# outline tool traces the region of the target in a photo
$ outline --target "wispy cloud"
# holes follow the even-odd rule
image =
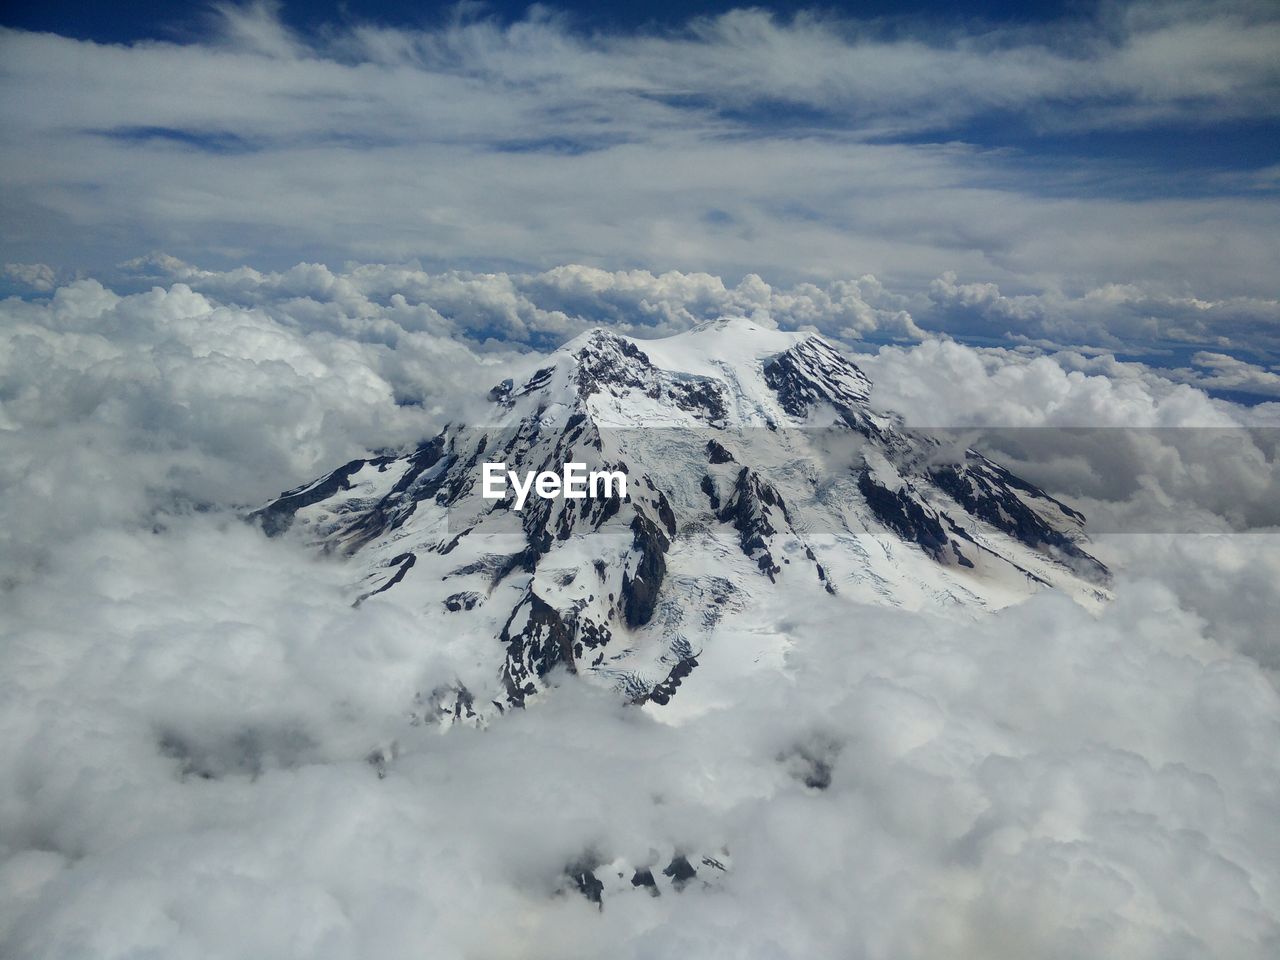
[[[758,11],[736,11],[665,32],[588,32],[545,9],[511,25],[460,13],[438,28],[417,31],[356,24],[298,36],[267,5],[219,7],[212,35],[197,43],[109,46],[9,31],[0,36],[6,67],[0,110],[5,259],[97,268],[149,249],[167,249],[201,263],[418,259],[447,267],[542,269],[575,262],[612,269],[703,270],[736,277],[753,272],[781,281],[873,275],[921,289],[946,271],[1020,292],[1146,282],[1172,296],[1264,296],[1267,277],[1279,272],[1273,240],[1280,223],[1264,174],[1206,175],[1192,195],[1164,179],[1157,160],[1117,170],[1103,157],[1036,156],[1037,135],[1175,126],[1193,133],[1227,120],[1276,123],[1280,23],[1266,3],[1108,6],[1098,17],[981,31],[903,21],[850,21],[806,13],[784,21]],[[1015,128],[1014,148],[983,146],[982,123]]]

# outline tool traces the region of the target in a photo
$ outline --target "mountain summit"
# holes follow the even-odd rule
[[[458,672],[455,682],[422,697],[420,716],[448,722],[524,705],[556,667],[609,686],[633,702],[696,707],[728,694],[739,672],[780,663],[790,639],[762,626],[764,609],[855,617],[858,603],[980,611],[1006,605],[1051,585],[1089,603],[1102,599],[1108,570],[1083,549],[1083,516],[971,449],[953,448],[869,406],[869,379],[819,335],[786,333],[737,318],[712,322],[668,339],[641,341],[596,328],[489,389],[486,425],[452,425],[408,454],[354,461],[277,499],[253,514],[270,535],[290,532],[350,558],[360,604],[390,592],[433,616],[423,624],[448,624],[428,641],[446,651]],[[627,475],[627,497],[530,499],[523,507],[481,496],[482,466],[497,461],[514,471],[559,471],[568,462]]]

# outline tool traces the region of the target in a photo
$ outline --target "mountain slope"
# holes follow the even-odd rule
[[[492,388],[486,426],[452,425],[408,454],[353,461],[311,484],[285,494],[254,514],[270,535],[287,532],[349,557],[361,604],[393,590],[401,601],[422,609],[425,638],[457,664],[457,682],[423,696],[422,715],[450,722],[523,705],[556,667],[609,685],[633,701],[693,709],[730,694],[735,673],[781,663],[788,639],[756,628],[762,603],[807,610],[825,604],[856,617],[857,603],[953,608],[969,613],[1000,607],[1052,585],[1090,603],[1105,598],[1106,568],[1081,548],[1083,517],[974,451],[953,449],[868,406],[870,381],[821,337],[768,330],[746,320],[727,319],[664,340],[637,341],[602,330],[588,332]],[[511,471],[555,471],[571,461],[627,474],[628,497],[528,500],[523,509],[479,496],[484,462],[504,462]]]

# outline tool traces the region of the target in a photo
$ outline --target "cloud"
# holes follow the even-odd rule
[[[1205,389],[1274,394],[1276,230],[1273,169],[1196,172],[1193,186],[1156,165],[1036,155],[1040,139],[1275,124],[1279,25],[1270,4],[1106,4],[1093,16],[1019,28],[733,11],[665,32],[589,32],[544,7],[509,25],[464,10],[421,31],[351,22],[300,36],[267,4],[217,6],[204,40],[119,46],[0,30],[0,213],[5,276],[31,297],[0,302],[0,950],[17,956],[344,957],[620,957],[1010,956],[1267,957],[1280,945],[1277,581],[1280,549],[1261,529],[1277,526],[1276,403],[1243,408]],[[743,675],[732,704],[673,724],[564,677],[547,698],[480,731],[413,725],[414,698],[467,669],[443,654],[436,620],[389,598],[353,609],[344,566],[243,525],[237,511],[374,448],[406,446],[468,415],[502,363],[602,322],[639,336],[661,336],[730,312],[843,340],[874,378],[874,400],[918,425],[991,429],[1011,464],[1086,510],[1095,529],[1225,531],[1214,535],[1103,535],[1096,548],[1118,573],[1114,602],[1092,614],[1051,593],[975,621],[843,605],[796,611],[753,610],[750,633],[720,635],[729,648],[767,631],[787,639],[785,663]],[[615,896],[600,910],[564,888],[566,866],[586,854],[641,864],[682,849],[728,849],[733,865],[720,884],[659,898]],[[1186,366],[1161,370],[1112,355],[1171,342],[1196,348]],[[1019,338],[1017,348],[975,349],[932,333]],[[1014,148],[977,146],[990,123],[1016,132]],[[831,767],[823,790],[803,782],[814,755]]]
[[[40,292],[49,292],[54,288],[56,276],[54,269],[46,264],[38,263],[33,264],[13,263],[6,263],[3,267],[4,275],[32,290]]]
[[[1134,284],[1106,284],[1073,297],[1054,289],[1012,296],[1006,295],[992,282],[960,282],[955,272],[947,271],[928,285],[933,310],[926,314],[933,325],[959,334],[980,332],[989,335],[1011,334],[1063,343],[1103,344],[1116,348],[1160,342],[1213,343],[1220,347],[1273,352],[1279,345],[1275,333],[1280,316],[1280,301],[1273,298],[1236,296],[1215,300],[1157,292]]]
[[[853,337],[867,333],[919,335],[908,314],[895,307],[873,279],[777,289],[752,276],[733,287],[708,274],[609,272],[574,265],[538,274],[429,273],[412,267],[365,265],[337,273],[320,264],[300,264],[284,272],[206,271],[163,254],[130,263],[126,271],[156,285],[137,293],[118,293],[89,278],[64,283],[42,300],[0,302],[0,485],[25,492],[0,504],[0,536],[5,556],[0,578],[26,579],[53,543],[86,527],[157,523],[156,516],[259,502],[375,448],[400,448],[432,436],[446,420],[470,420],[495,374],[486,372],[531,346],[547,348],[602,322],[644,336],[662,336],[728,313]]]
[[[818,288],[577,267],[527,274],[439,274],[393,266],[213,272],[161,257],[130,268],[170,279],[136,293],[73,280],[46,299],[0,303],[0,458],[5,562],[0,621],[0,954],[56,956],[419,956],[427,943],[436,957],[667,957],[673,949],[763,958],[828,956],[852,949],[871,957],[1096,955],[1265,957],[1280,938],[1274,809],[1279,786],[1275,547],[1270,536],[1103,537],[1098,547],[1119,572],[1115,602],[1095,615],[1053,594],[975,621],[842,605],[803,611],[753,610],[749,634],[722,634],[728,648],[766,630],[788,639],[785,664],[744,674],[731,704],[673,724],[564,677],[547,698],[480,731],[413,725],[414,697],[462,671],[434,641],[439,622],[388,597],[353,609],[344,565],[242,524],[234,509],[378,446],[411,442],[457,411],[512,351],[486,331],[521,327],[530,343],[603,315],[650,334],[684,326],[729,302],[784,322],[836,330],[895,313],[900,301],[871,278]],[[973,348],[931,339],[863,356],[881,401],[912,418],[945,410],[957,424],[1229,426],[1252,413],[1108,356]],[[601,910],[564,888],[567,864],[588,853],[642,864],[678,849],[726,849],[733,865],[718,885],[660,897],[614,895]],[[1209,479],[1234,492],[1254,465],[1240,457]],[[806,754],[830,764],[826,789],[805,786]],[[1168,486],[1173,505],[1199,504],[1200,488]]]
[[[223,272],[200,269],[167,255],[159,254],[123,263],[125,272],[153,280],[179,280],[201,290],[248,304],[326,318],[335,326],[378,314],[408,329],[426,329],[483,342],[487,339],[552,346],[594,325],[605,324],[643,336],[668,336],[706,320],[738,315],[793,329],[810,328],[851,341],[873,335],[918,339],[924,336],[904,306],[907,300],[886,290],[875,277],[788,286],[772,285],[752,273],[731,287],[719,276],[696,272],[609,271],[579,264],[568,264],[537,273],[428,272],[418,267],[375,264],[351,265],[339,274],[320,264],[300,264],[283,272],[261,273],[248,267]]]
[[[974,348],[938,338],[910,347],[883,347],[874,355],[857,354],[856,359],[872,379],[872,403],[901,413],[910,425],[939,429],[939,436],[978,448],[1086,513],[1094,531],[1138,533],[1252,530],[1280,527],[1280,465],[1275,404],[1247,408],[1208,396],[1202,390],[1178,381],[1186,378],[1134,362],[1120,362],[1109,354],[1087,357],[1075,351],[1042,352],[1034,349]]]
[[[1162,581],[1179,599],[1179,604],[1203,620],[1206,634],[1225,647],[1250,656],[1264,668],[1274,684],[1280,685],[1280,645],[1273,632],[1258,626],[1277,613],[1280,602],[1271,586],[1280,572],[1280,547],[1271,535],[1261,534],[1249,536],[1159,537],[1116,538],[1111,544],[1127,567]]]
[[[1170,379],[1178,379],[1195,384],[1205,389],[1236,390],[1261,395],[1280,396],[1280,375],[1272,370],[1223,354],[1200,350],[1191,358],[1195,369],[1181,369],[1168,372]]]
[[[0,709],[3,849],[0,944],[15,954],[126,955],[151,950],[175,957],[420,955],[423,942],[439,957],[665,956],[673,944],[749,957],[813,957],[851,948],[878,957],[1077,955],[1260,957],[1280,936],[1273,820],[1280,699],[1256,663],[1225,645],[1205,619],[1148,573],[1117,585],[1117,602],[1097,616],[1049,594],[976,623],[891,611],[861,610],[855,647],[835,610],[755,624],[791,637],[785,680],[770,669],[744,677],[735,704],[670,726],[568,679],[541,703],[478,732],[411,727],[405,715],[414,693],[447,674],[420,613],[390,604],[347,605],[340,565],[317,562],[230,519],[182,518],[163,531],[95,532],[61,545],[45,570],[0,612],[7,694]],[[693,844],[728,847],[733,867],[716,888],[652,898],[617,894],[599,910],[575,894],[554,896],[567,862],[585,850],[642,861],[651,849]],[[806,788],[784,757],[822,742],[834,757],[827,789]],[[1197,602],[1226,604],[1231,564],[1193,554],[1207,576]],[[1257,609],[1232,611],[1235,626],[1256,631],[1276,611],[1260,597]],[[394,757],[381,780],[367,757],[376,749]]]
[[[1276,209],[1214,171],[1196,170],[1192,187],[1157,166],[1040,153],[1041,136],[1173,125],[1193,138],[1206,122],[1275,122],[1277,23],[1267,4],[1221,3],[1210,5],[1123,5],[1041,27],[976,29],[906,20],[863,22],[802,13],[788,20],[742,9],[665,32],[586,31],[542,8],[510,25],[462,13],[421,31],[348,22],[303,36],[289,32],[269,6],[223,6],[216,34],[198,42],[111,46],[11,31],[0,35],[8,72],[0,105],[5,219],[24,228],[0,240],[5,258],[95,273],[125,257],[160,248],[204,264],[421,260],[431,270],[538,273],[572,262],[616,273],[642,269],[823,284],[868,274],[927,300],[928,284],[945,272],[1012,291],[1104,289],[1108,284],[1140,284],[1145,296],[1224,302],[1228,313],[1274,297]],[[1018,128],[1013,146],[982,147],[981,123]]]
[[[1250,422],[1248,412],[1236,405],[1218,402],[1190,385],[1172,382],[1159,371],[1139,363],[1121,363],[1109,354],[1090,358],[1076,352],[971,347],[947,339],[931,338],[913,347],[884,346],[874,354],[858,354],[856,359],[873,380],[873,402],[902,414],[911,423],[923,426],[1190,428],[1195,427],[1233,427]]]
[[[374,448],[402,447],[431,435],[447,419],[471,420],[492,371],[518,349],[546,349],[598,323],[643,337],[669,335],[704,319],[738,313],[791,329],[814,329],[852,345],[864,336],[920,337],[904,298],[872,278],[778,287],[752,275],[732,286],[708,273],[609,271],[574,264],[535,274],[428,272],[415,267],[368,264],[336,272],[320,264],[301,264],[282,272],[205,270],[161,255],[127,265],[129,273],[168,285],[121,295],[90,279],[66,283],[44,301],[5,300],[0,386],[5,486],[27,488],[29,498],[4,501],[10,575],[29,566],[48,541],[85,525],[148,522],[153,513],[257,502]],[[928,338],[914,347],[888,347],[858,358],[875,382],[875,402],[921,427],[986,428],[983,439],[1035,480],[1077,500],[1103,529],[1240,529],[1273,523],[1274,453],[1262,434],[1240,428],[1275,426],[1269,406],[1241,409],[1182,381],[1222,384],[1074,351],[982,350]],[[1109,428],[1073,435],[1063,427]]]
[[[219,304],[182,283],[121,296],[90,279],[60,286],[46,302],[0,302],[0,438],[5,454],[0,464],[0,485],[24,494],[3,500],[4,578],[29,575],[31,565],[49,544],[80,529],[127,523],[149,523],[155,511],[180,511],[261,500],[375,447],[404,445],[426,438],[459,409],[455,399],[484,363],[465,347],[429,333],[371,321],[337,333],[258,309]]]

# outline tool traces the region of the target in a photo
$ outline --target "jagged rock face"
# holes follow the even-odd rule
[[[350,558],[356,603],[377,603],[390,594],[424,611],[424,642],[449,647],[460,676],[428,697],[420,715],[450,723],[524,705],[557,669],[612,687],[630,701],[661,706],[688,698],[709,670],[718,670],[762,636],[751,612],[771,596],[818,610],[843,603],[958,606],[977,611],[1007,604],[1049,584],[1087,601],[1101,600],[1107,571],[1081,547],[1081,516],[972,450],[946,460],[939,442],[868,406],[869,383],[860,370],[825,341],[730,320],[664,340],[639,342],[597,329],[493,386],[485,426],[451,425],[406,455],[350,462],[317,481],[283,495],[254,514],[268,534],[299,536]],[[482,463],[503,462],[516,472],[559,470],[570,461],[627,473],[627,498],[529,499],[523,509],[479,496]],[[753,647],[753,662],[770,659]]]
[[[867,470],[859,475],[858,488],[875,516],[886,526],[904,540],[916,543],[926,553],[941,563],[947,563],[946,548],[953,545],[944,530],[938,514],[921,503],[905,485],[894,490],[876,481]],[[957,551],[957,557],[968,566],[972,564]]]
[[[796,346],[763,363],[763,375],[766,383],[776,393],[780,407],[793,418],[804,419],[815,405],[827,403],[848,426],[863,430],[869,423],[863,415],[869,398],[870,382],[862,371],[842,357],[832,346],[819,338],[814,337],[801,341]]]
[[[738,474],[727,503],[716,511],[716,517],[723,523],[732,525],[739,533],[739,542],[743,553],[755,561],[761,571],[773,581],[780,570],[768,549],[770,541],[779,531],[773,520],[776,515],[783,526],[791,526],[785,505],[779,494],[748,467],[742,467]],[[714,500],[719,502],[720,496],[713,494]]]
[[[585,854],[566,866],[558,894],[565,895],[572,892],[603,909],[606,902],[643,891],[650,897],[677,895],[689,889],[712,887],[726,874],[732,862],[727,852],[719,851],[713,856],[671,851],[658,856],[648,865],[638,866],[621,857],[605,863],[599,855]]]

